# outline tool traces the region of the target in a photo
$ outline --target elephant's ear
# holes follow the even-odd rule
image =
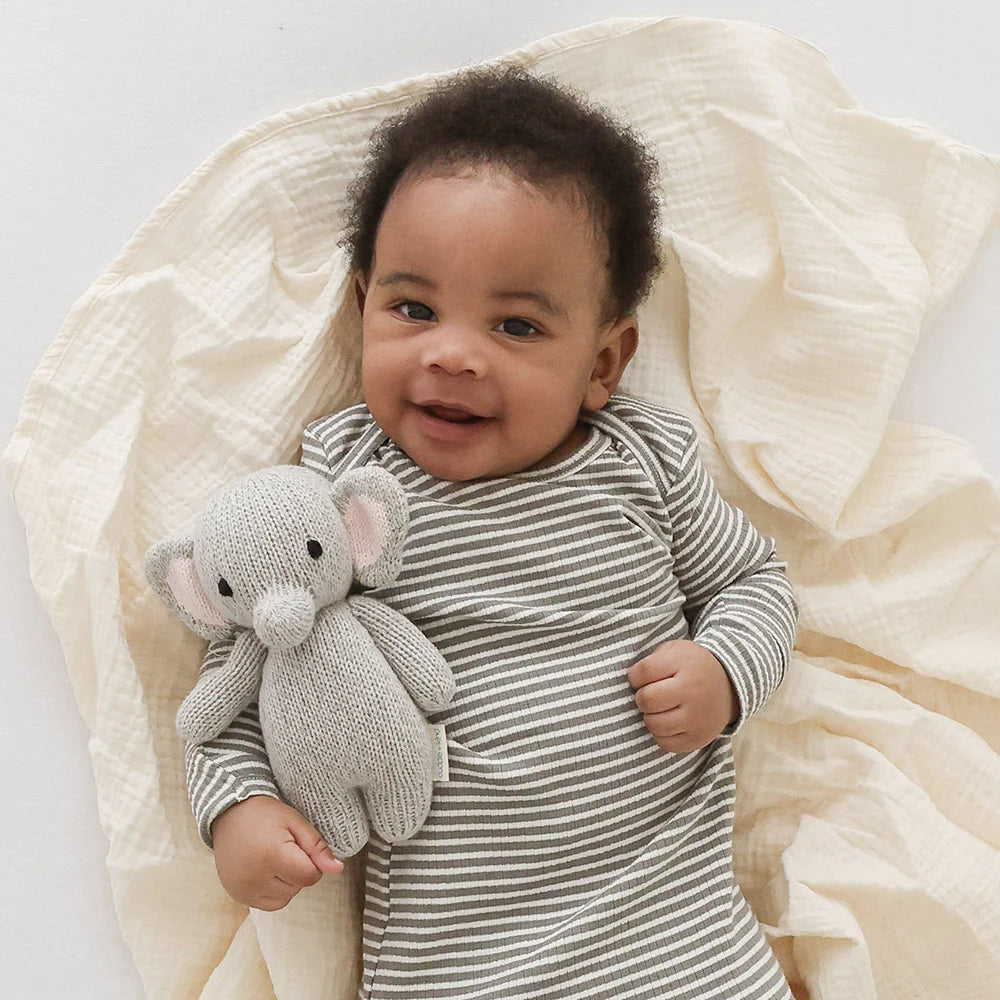
[[[377,466],[353,469],[340,477],[333,484],[334,501],[342,516],[349,540],[354,567],[354,576],[362,586],[370,588],[386,586],[396,578],[401,567],[402,552],[409,521],[406,494],[402,487],[391,474]]]
[[[170,611],[201,636],[211,640],[225,638],[233,633],[236,625],[222,617],[209,601],[198,578],[193,558],[194,538],[189,533],[159,541],[147,551],[144,562],[145,573],[152,587]]]

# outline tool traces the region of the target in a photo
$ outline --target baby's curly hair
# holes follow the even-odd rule
[[[649,293],[654,278],[662,266],[658,242],[658,163],[632,128],[553,79],[534,75],[519,66],[503,63],[469,69],[439,83],[428,95],[401,113],[383,120],[372,132],[367,158],[360,174],[349,187],[347,218],[341,244],[350,254],[350,268],[370,276],[377,229],[388,199],[402,176],[487,165],[501,167],[537,187],[574,181],[594,221],[607,237],[610,300],[604,305],[604,322],[629,315]]]

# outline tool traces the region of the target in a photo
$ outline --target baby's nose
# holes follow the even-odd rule
[[[480,333],[457,327],[446,327],[442,325],[430,332],[423,356],[423,363],[428,369],[440,371],[453,375],[468,373],[480,378],[488,371],[488,337]]]

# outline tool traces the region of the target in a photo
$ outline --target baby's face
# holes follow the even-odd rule
[[[498,476],[553,462],[573,452],[584,436],[576,421],[581,408],[602,408],[635,347],[635,317],[601,326],[600,308],[606,285],[604,238],[597,239],[588,211],[567,196],[541,191],[498,172],[481,170],[457,176],[426,176],[400,182],[390,198],[379,224],[370,279],[358,275],[358,293],[363,312],[363,389],[366,403],[378,424],[411,459],[433,476],[453,481]]]

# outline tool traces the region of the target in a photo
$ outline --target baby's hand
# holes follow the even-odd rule
[[[314,885],[326,872],[341,873],[344,869],[343,863],[334,856],[319,834],[295,809],[271,797],[257,795],[233,805],[215,819],[211,827],[217,870],[221,884],[234,899],[257,909],[273,911],[284,907],[302,888]]]
[[[644,723],[661,749],[673,752],[687,752],[704,747],[718,736],[726,726],[738,718],[739,705],[735,691],[724,668],[714,655],[694,641],[683,639],[664,642],[630,668],[626,676],[635,691],[636,705],[643,714]]]

